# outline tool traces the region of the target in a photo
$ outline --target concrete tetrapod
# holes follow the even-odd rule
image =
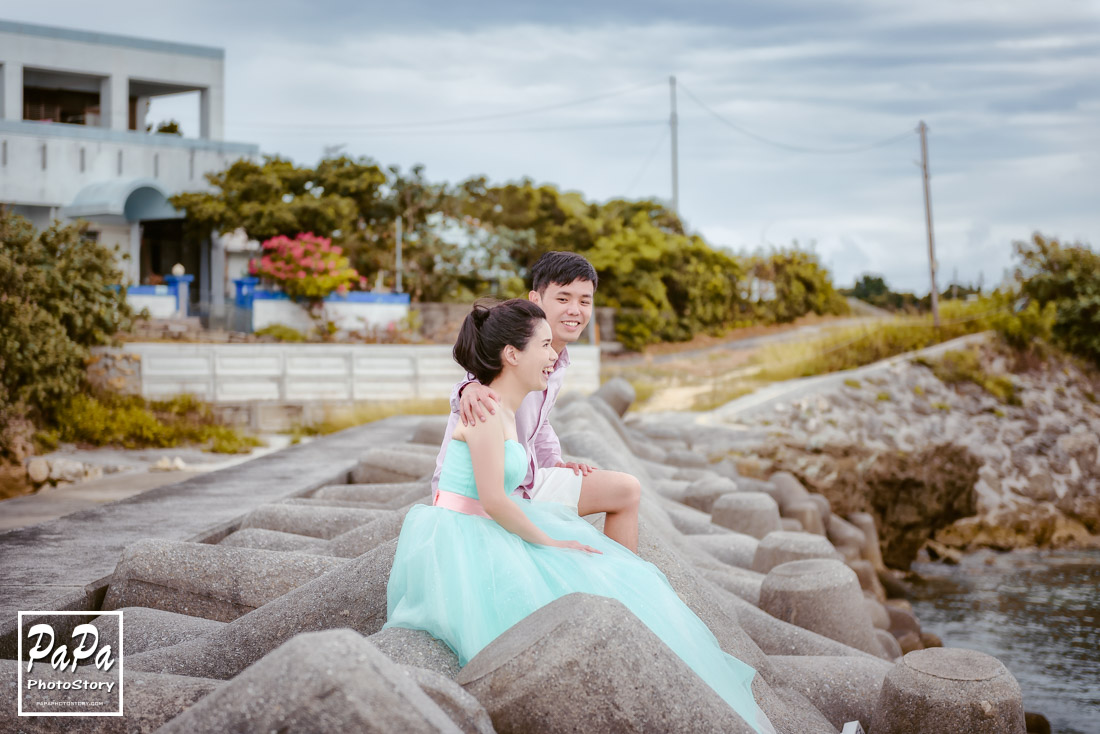
[[[777,501],[784,515],[788,505],[794,502],[808,499],[810,494],[794,475],[784,470],[771,475],[768,480],[776,489],[778,493]]]
[[[620,417],[624,415],[636,398],[635,390],[629,382],[622,378],[613,378],[605,382],[592,396],[601,399],[615,411]]]
[[[789,518],[798,520],[804,531],[818,535],[826,536],[825,527],[821,516],[819,504],[809,499],[786,502],[783,508],[783,516]]]
[[[907,734],[911,732],[965,732],[969,734],[1025,734],[1025,718],[1020,687],[1015,679],[999,660],[980,652],[956,648],[933,648],[908,653],[886,675],[878,699],[871,729],[876,734]]]
[[[779,507],[773,498],[763,492],[736,492],[724,494],[716,498],[711,509],[712,520],[714,524],[761,539],[771,532],[781,530]]]
[[[695,543],[723,563],[743,569],[751,570],[754,558],[759,542],[755,537],[738,532],[731,532],[724,534],[715,534],[688,536]]]
[[[230,621],[347,562],[342,559],[299,553],[289,553],[228,546],[146,539],[132,544],[125,549],[110,583],[103,605],[104,611],[130,606],[141,606],[226,622]]]
[[[752,570],[761,573],[767,573],[776,566],[790,561],[810,559],[837,559],[841,557],[824,536],[804,532],[774,531],[761,540],[754,557]]]
[[[254,509],[241,520],[240,529],[254,527],[326,539],[330,539],[342,533],[381,517],[390,510],[380,509],[369,509],[283,504],[267,504]]]
[[[403,483],[431,477],[435,469],[435,456],[412,450],[374,449],[365,453],[360,459],[358,464],[350,473],[350,483],[355,484],[386,483]],[[429,448],[418,445],[414,445],[418,448]]]
[[[17,716],[16,689],[18,682],[17,661],[4,659],[0,664],[0,693],[5,703],[0,709],[0,731],[24,734],[127,734],[156,731],[165,723],[222,685],[222,681],[174,675],[163,675],[125,669],[123,682],[124,716],[21,716]],[[88,711],[88,702],[117,707],[117,686],[109,696],[83,689],[24,691],[24,711],[58,711],[56,702],[66,700],[84,703],[80,710]],[[118,682],[117,659],[113,670],[102,672],[89,665],[79,668],[76,676],[90,684]],[[35,678],[73,683],[74,674],[55,670],[44,660],[34,668]],[[46,701],[54,702],[52,707],[35,705]],[[28,680],[24,665],[24,687]]]
[[[368,636],[369,641],[396,663],[433,671],[453,680],[460,671],[457,655],[444,643],[425,631],[394,627],[390,627]]]
[[[350,627],[361,634],[370,635],[380,630],[386,619],[386,588],[396,549],[396,539],[391,541],[295,589],[209,634],[179,644],[126,657],[125,664],[127,669],[224,679],[228,679],[298,633],[344,627]]]
[[[684,504],[706,513],[712,512],[713,507],[718,498],[731,493],[739,492],[739,486],[731,479],[707,472],[704,476],[690,480],[690,484],[685,489],[681,500]]]
[[[854,572],[840,561],[823,559],[809,559],[784,563],[770,570],[762,583],[760,595],[760,608],[777,618],[797,625],[877,656],[882,656],[882,650],[875,636],[873,624],[864,604],[864,597]]]
[[[280,731],[325,734],[338,731],[375,732],[446,732],[457,734],[461,731],[401,667],[392,662],[360,635],[346,628],[298,635],[252,665],[164,726],[160,734],[222,734],[226,732],[259,732]]]
[[[889,661],[865,657],[841,656],[772,656],[771,661],[779,674],[804,695],[839,729],[851,721],[858,721],[869,729],[883,680],[893,666]]]
[[[537,731],[545,733],[588,731],[610,732],[671,731],[750,733],[754,730],[742,719],[666,645],[616,599],[571,593],[532,613],[491,642],[464,667],[456,680],[486,706],[498,734],[523,733]]]

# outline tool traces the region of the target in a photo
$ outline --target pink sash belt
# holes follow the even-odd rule
[[[441,507],[464,514],[482,517],[488,519],[492,519],[490,515],[486,512],[479,501],[470,497],[456,493],[443,490],[438,490],[434,503],[435,506]]]

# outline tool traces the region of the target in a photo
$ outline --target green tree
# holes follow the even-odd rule
[[[1100,256],[1083,243],[1063,244],[1057,240],[1035,233],[1030,242],[1016,242],[1016,251],[1023,261],[1015,273],[1022,293],[1044,307],[1048,304],[1054,304],[1056,316],[1053,328],[1053,340],[1068,351],[1100,365]]]

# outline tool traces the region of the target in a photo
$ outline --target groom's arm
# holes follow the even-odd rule
[[[538,467],[555,467],[562,463],[560,441],[548,420],[544,420],[533,437],[531,443]]]

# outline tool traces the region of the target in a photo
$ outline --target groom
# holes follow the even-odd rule
[[[586,259],[575,253],[552,251],[543,255],[531,269],[532,287],[528,299],[543,308],[552,330],[552,347],[559,355],[544,391],[529,393],[516,413],[517,430],[528,456],[529,465],[526,477],[513,494],[534,500],[565,501],[576,506],[579,516],[605,512],[604,533],[633,552],[637,551],[640,484],[636,478],[625,473],[595,469],[585,464],[562,461],[560,443],[547,418],[563,385],[565,369],[570,365],[567,345],[578,339],[592,317],[594,293],[599,280],[596,271]],[[433,495],[437,491],[442,464],[453,432],[459,421],[468,426],[477,418],[483,421],[495,411],[488,399],[499,400],[495,392],[469,377],[455,385],[451,397],[451,413],[432,482]]]

